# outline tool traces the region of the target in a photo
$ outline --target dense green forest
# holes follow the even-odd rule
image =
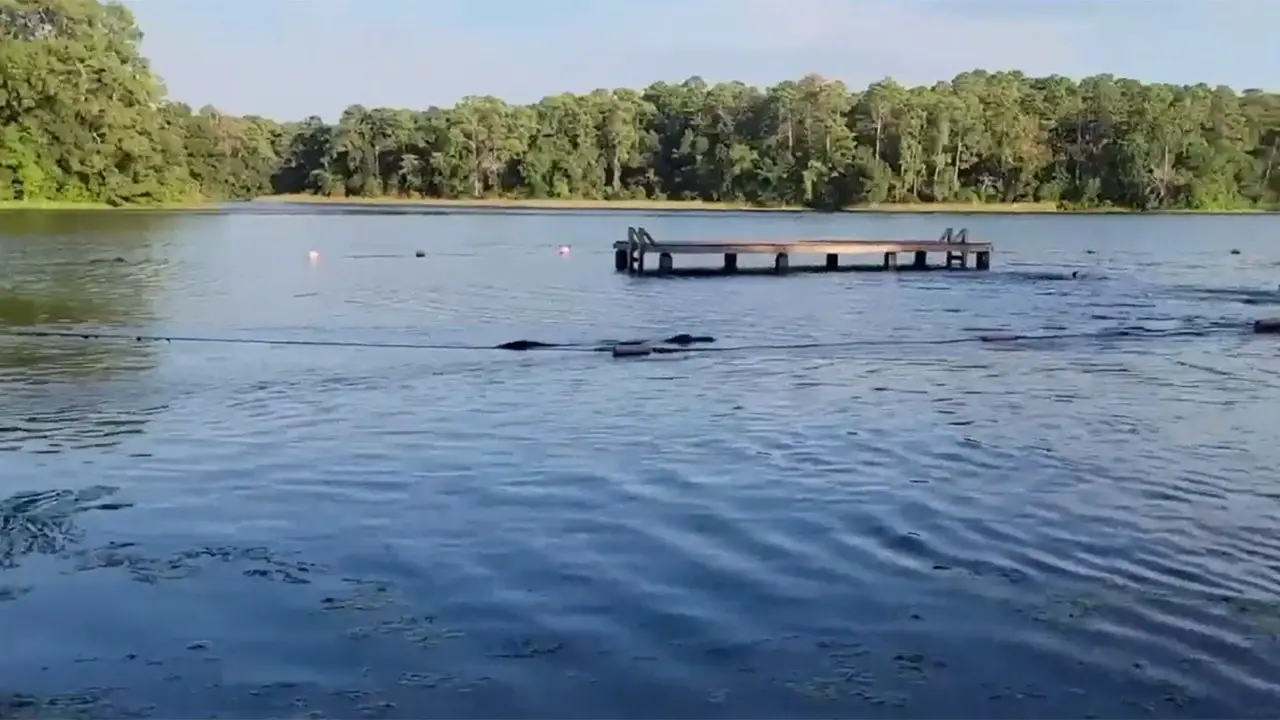
[[[740,83],[658,82],[642,90],[597,90],[586,95],[561,94],[524,107],[490,97],[466,97],[453,108],[403,109],[348,107],[335,125],[314,117],[285,124],[257,116],[237,117],[166,100],[163,85],[140,52],[141,33],[127,8],[94,0],[0,0],[0,200],[157,203],[298,193],[344,196],[492,197],[701,200],[831,208],[886,202],[1055,202],[1067,207],[1226,209],[1280,204],[1280,95],[1254,90],[1149,84],[1104,75],[1077,81],[1062,77],[1031,78],[1017,72],[972,71],[929,87],[905,87],[887,78],[859,92],[815,74],[763,90]]]

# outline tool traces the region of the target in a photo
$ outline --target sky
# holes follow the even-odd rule
[[[332,122],[347,105],[424,108],[451,105],[466,95],[494,95],[510,102],[528,103],[565,91],[583,93],[597,88],[642,87],[659,80],[678,82],[697,74],[709,82],[737,80],[763,86],[815,72],[859,88],[887,76],[908,84],[927,84],[972,69],[1019,69],[1028,74],[1079,77],[1101,73],[1152,81],[1280,90],[1280,47],[1271,34],[1280,24],[1279,0],[646,0],[125,0],[145,34],[143,49],[174,98],[198,107],[210,104],[228,113],[261,115],[282,120],[318,115]]]

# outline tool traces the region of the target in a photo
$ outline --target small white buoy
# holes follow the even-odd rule
[[[569,255],[570,251],[570,246],[566,245],[559,246],[557,251],[560,256],[565,256]]]
[[[652,349],[646,342],[623,342],[615,345],[612,350],[613,357],[643,357],[652,354]]]
[[[310,262],[314,263],[318,261],[320,257],[319,251],[314,250],[310,250],[308,255]]]

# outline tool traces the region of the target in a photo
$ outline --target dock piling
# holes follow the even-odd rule
[[[716,272],[710,268],[674,268],[674,255],[721,254],[724,274],[739,272],[738,257],[742,253],[774,255],[773,273],[784,274],[791,270],[790,255],[795,254],[824,256],[825,264],[797,269],[837,271],[842,269],[881,270],[927,270],[929,254],[942,254],[947,269],[969,269],[972,253],[975,270],[989,270],[993,246],[986,242],[970,242],[966,229],[947,228],[937,240],[902,240],[884,241],[841,239],[762,241],[738,240],[711,242],[657,242],[644,227],[628,227],[627,240],[615,242],[615,270],[635,276],[645,275],[647,254],[658,254],[658,273],[667,274]],[[840,268],[840,255],[881,254],[881,262],[877,265],[858,265]],[[899,266],[900,253],[912,253],[912,263],[908,266]]]

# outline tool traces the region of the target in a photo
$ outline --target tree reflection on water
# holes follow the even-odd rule
[[[156,320],[155,301],[163,287],[170,264],[155,250],[180,216],[170,213],[17,211],[0,213],[0,392],[5,398],[0,410],[0,451],[21,449],[47,452],[89,444],[108,445],[122,434],[135,433],[155,405],[139,385],[157,365],[157,349],[145,343],[102,342],[78,339],[20,337],[23,329],[140,328]]]

